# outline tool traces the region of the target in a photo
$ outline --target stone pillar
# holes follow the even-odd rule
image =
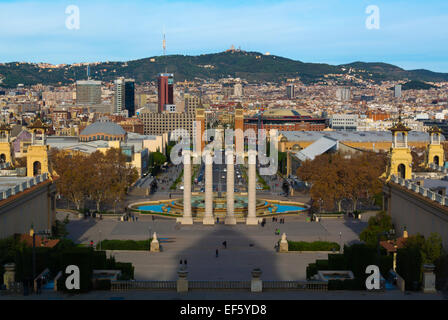
[[[292,169],[291,168],[291,156],[290,152],[287,152],[287,168],[286,177],[289,177],[291,174]]]
[[[246,224],[251,225],[258,225],[258,220],[256,217],[256,151],[252,150],[249,150],[248,155],[248,210],[248,214]]]
[[[188,273],[189,272],[184,269],[179,269],[181,270],[178,270],[177,290],[178,293],[181,293],[188,292],[188,281],[187,277]]]
[[[227,182],[226,180],[227,188],[227,209],[225,221],[225,224],[229,224],[232,225],[236,224],[236,220],[234,214],[234,155],[233,150],[227,150],[226,153],[227,175]]]
[[[209,149],[205,153],[205,213],[203,219],[203,224],[208,225],[214,225],[213,208],[213,158]]]
[[[260,278],[262,271],[258,268],[254,269],[253,269],[251,273],[252,274],[251,285],[251,292],[262,292],[262,281]]]
[[[4,267],[5,271],[3,277],[3,282],[6,286],[6,289],[10,289],[11,288],[11,284],[15,283],[15,264],[13,263],[8,263],[10,264],[5,264]]]
[[[431,264],[424,264],[423,267],[423,292],[426,293],[436,293],[435,280],[435,276],[434,272],[435,266]]]
[[[184,197],[184,211],[183,216],[181,220],[181,224],[188,225],[194,224],[193,223],[191,205],[191,177],[192,173],[191,164],[191,155],[189,150],[183,150],[184,177],[184,189],[183,193]]]
[[[152,241],[151,242],[150,247],[150,251],[153,252],[160,252],[160,247],[159,242],[157,238],[156,232],[154,232]]]
[[[286,235],[284,232],[280,241],[279,252],[284,253],[284,252],[288,252],[289,251],[288,244],[287,240]]]

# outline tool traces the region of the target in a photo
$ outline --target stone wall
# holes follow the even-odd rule
[[[433,231],[441,235],[444,248],[448,248],[448,207],[441,204],[405,187],[393,182],[390,182],[383,186],[384,202],[384,208],[391,216],[397,232],[401,235],[405,226],[410,236],[419,233],[428,238]]]

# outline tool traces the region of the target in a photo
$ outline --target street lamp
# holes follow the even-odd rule
[[[339,252],[342,253],[342,244],[343,246],[342,241],[342,232],[339,232],[340,245],[340,249]]]
[[[393,229],[388,230],[390,231],[384,231],[377,234],[377,254],[378,264],[379,266],[380,258],[380,237],[384,235],[385,236],[388,238],[391,236],[395,235],[395,230]]]
[[[151,248],[151,231],[152,231],[151,227],[148,228],[149,234],[149,239],[148,237],[149,245],[149,252],[151,250],[150,246]]]
[[[43,231],[39,231],[35,232],[33,227],[31,227],[30,234],[31,235],[32,235],[33,242],[32,259],[32,267],[33,283],[36,277],[36,254],[35,247],[36,235],[50,235],[51,233],[47,230]]]

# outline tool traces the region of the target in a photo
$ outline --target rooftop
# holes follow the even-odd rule
[[[291,142],[296,141],[315,141],[325,136],[340,141],[363,142],[377,142],[392,141],[392,133],[389,131],[355,131],[351,132],[345,131],[327,131],[323,132],[319,131],[279,131],[279,134],[281,134]],[[430,142],[430,135],[426,132],[409,131],[408,136],[408,142]],[[441,140],[445,142],[445,138],[442,135]]]
[[[98,121],[86,127],[80,134],[81,135],[86,135],[86,136],[90,135],[101,134],[101,133],[106,134],[118,136],[119,135],[125,135],[126,131],[119,125],[113,122],[109,121],[101,120],[103,121]]]

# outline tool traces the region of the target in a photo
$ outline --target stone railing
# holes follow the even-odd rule
[[[2,162],[4,163],[0,163],[0,170],[6,169],[11,167],[11,163],[9,162]]]
[[[251,290],[251,281],[245,281],[219,280],[215,281],[209,280],[190,280],[188,283],[189,290]],[[111,290],[114,291],[141,290],[155,290],[159,289],[170,290],[176,290],[176,281],[135,281],[131,280],[129,281],[111,281]],[[314,281],[263,281],[263,290],[300,290],[323,291],[328,291],[328,285],[326,282]]]
[[[49,176],[48,173],[44,173],[44,174],[37,176],[34,177],[29,180],[7,189],[1,192],[0,193],[0,200],[2,200],[6,199],[11,196],[24,191],[44,181],[48,180]]]
[[[191,281],[190,279],[189,284],[189,289],[245,289],[250,290],[251,286],[251,281],[226,281],[222,280],[218,281]]]
[[[448,206],[448,197],[439,194],[421,186],[409,180],[406,180],[402,178],[392,175],[391,177],[391,181],[398,184],[431,200],[435,201],[440,204],[446,206]]]
[[[111,291],[119,291],[136,290],[147,289],[145,290],[152,289],[161,289],[176,290],[176,281],[135,281],[132,280],[128,281],[111,281]]]
[[[429,166],[431,169],[448,174],[448,168],[446,168],[442,166],[440,166],[434,163],[430,163]]]

